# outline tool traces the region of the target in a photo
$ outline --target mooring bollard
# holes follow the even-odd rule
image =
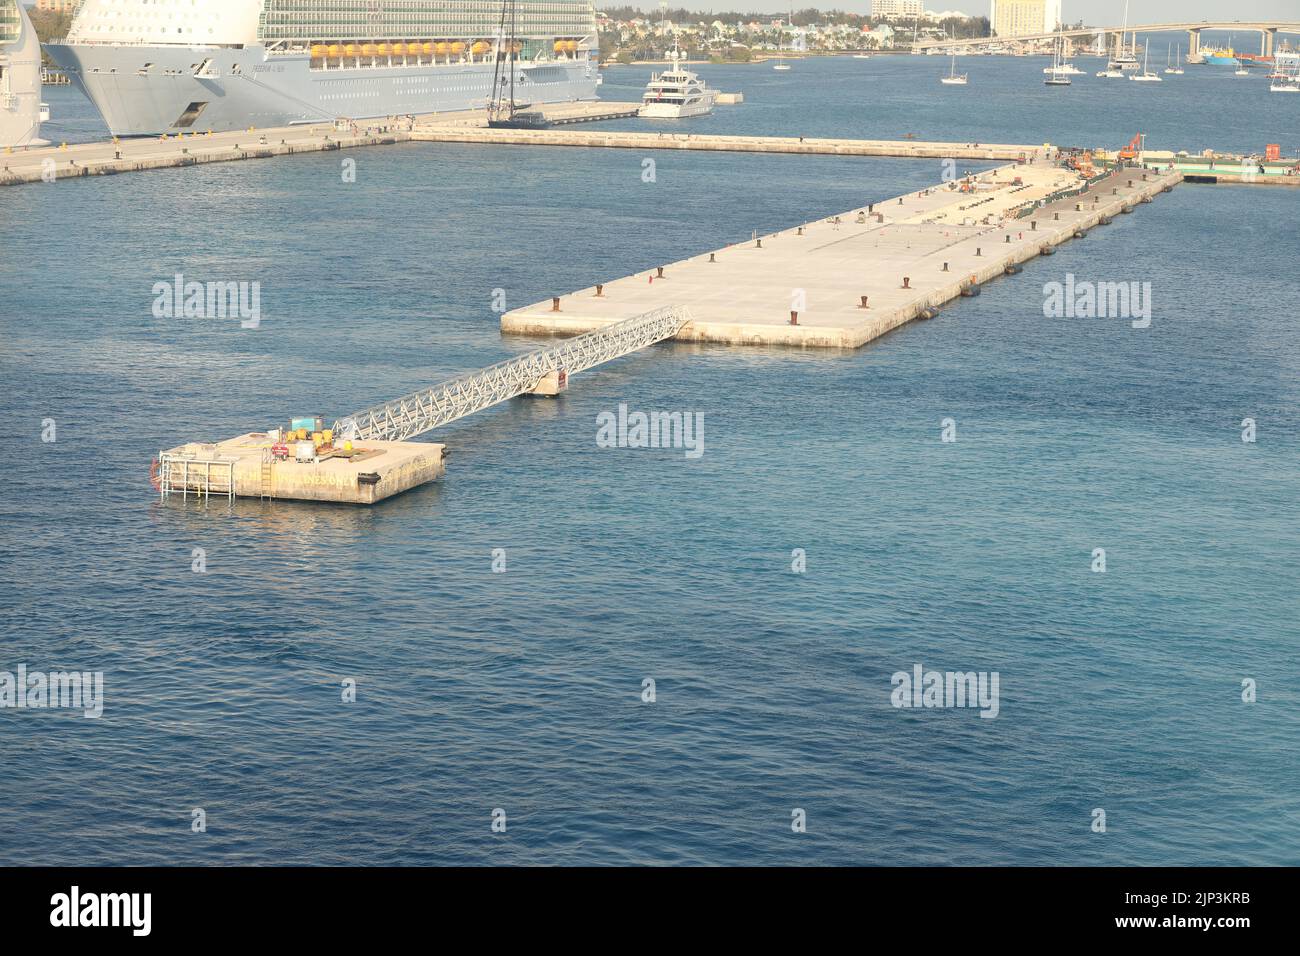
[[[859,308],[864,309],[864,310],[869,308],[868,303],[869,297],[866,295],[861,295],[860,298],[860,303]]]
[[[664,267],[657,267],[657,277],[662,279],[664,271]]]
[[[803,234],[803,227],[801,226],[797,228],[797,236],[802,236]]]
[[[902,288],[906,289],[910,289],[910,277],[904,276],[903,281]]]
[[[975,254],[976,257],[982,257],[982,249],[979,247],[977,247]]]
[[[560,312],[560,297],[552,297],[552,312]]]
[[[790,313],[790,325],[794,326],[798,326],[798,312],[792,310]]]
[[[709,262],[712,263],[716,262],[716,254],[711,252],[709,256]]]
[[[596,297],[603,297],[603,284],[596,284]]]
[[[1037,220],[1031,220],[1031,231],[1037,231]]]
[[[758,248],[762,248],[762,242],[761,238],[756,240],[756,247]]]
[[[1060,217],[1060,216],[1059,212],[1054,212],[1054,221],[1059,221]]]
[[[949,272],[949,262],[944,262],[942,266],[942,272]]]
[[[1011,238],[1009,234],[1005,236],[1005,243],[1008,244],[1011,242]]]

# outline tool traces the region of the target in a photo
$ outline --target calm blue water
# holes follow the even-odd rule
[[[371,510],[261,502],[158,503],[146,481],[152,455],[185,439],[226,437],[304,413],[340,414],[534,345],[498,335],[492,289],[517,305],[937,181],[932,162],[660,153],[657,184],[643,184],[638,153],[412,145],[357,152],[358,183],[342,184],[338,158],[313,155],[0,191],[0,418],[11,427],[0,506],[0,668],[105,670],[105,716],[0,709],[0,863],[470,863],[1293,864],[1300,861],[1297,474],[1299,190],[1182,187],[984,292],[853,354],[667,345],[578,378],[563,399],[518,401],[448,428],[449,476]],[[1083,98],[1069,115],[1037,102],[1045,87],[995,96],[975,85],[959,107],[934,90],[853,80],[856,71],[943,71],[934,57],[920,63],[842,60],[788,74],[718,69],[718,84],[753,97],[690,128],[845,135],[946,134],[957,139],[1127,140],[1140,120]],[[153,319],[151,287],[172,275],[262,282],[264,324]],[[1002,713],[894,710],[889,675],[914,665],[1000,672]],[[596,448],[596,416],[619,406],[704,413],[706,455]],[[1152,282],[1153,324],[1042,318],[1043,283],[1081,278]],[[1286,138],[1264,94],[1208,117],[1150,107],[1146,129],[1237,148]],[[623,96],[646,70],[613,71],[604,92]],[[1260,423],[1256,445],[1239,440],[1242,418]],[[1108,550],[1108,573],[1089,572],[1094,547]],[[208,833],[190,833],[192,808],[207,810]],[[955,418],[959,441],[941,444],[939,422]],[[1108,833],[1089,832],[1093,808],[1107,810]],[[791,833],[793,807],[808,811],[808,833]],[[807,550],[807,574],[790,573],[793,548]],[[341,703],[339,682],[357,680],[358,702]],[[1240,701],[1242,679],[1258,681],[1258,702]],[[58,443],[39,441],[45,418],[57,420]],[[190,571],[194,547],[206,549],[207,574]],[[507,810],[508,833],[489,830],[496,807]],[[645,677],[658,682],[655,704],[639,699]],[[496,548],[506,549],[507,573],[491,573]]]

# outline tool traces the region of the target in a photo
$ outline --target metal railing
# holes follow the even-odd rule
[[[334,434],[345,440],[407,440],[522,394],[533,392],[548,372],[575,374],[673,337],[691,320],[689,312],[681,306],[667,306],[566,340],[562,345],[531,352],[339,419],[334,426]]]

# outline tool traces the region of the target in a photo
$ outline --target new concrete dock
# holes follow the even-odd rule
[[[1182,180],[1180,174],[1125,169],[1089,184],[1077,172],[1043,161],[997,168],[969,180],[969,184],[948,183],[749,240],[625,277],[602,279],[587,288],[504,314],[500,324],[504,333],[573,335],[668,305],[686,306],[694,319],[676,334],[678,340],[745,345],[856,348],[978,287],[1009,269],[1144,203]]]
[[[418,116],[354,121],[158,138],[132,138],[84,144],[64,144],[0,152],[0,185],[13,185],[97,175],[106,175],[335,150],[412,142],[411,129],[433,123],[448,129],[486,125],[486,111],[476,110]],[[558,125],[601,121],[637,115],[636,103],[586,102],[548,105],[540,108],[551,122]]]
[[[435,122],[417,125],[411,135],[411,140],[427,142],[606,148],[688,150],[727,152],[786,153],[808,155],[819,155],[1012,161],[1046,155],[1052,150],[1048,145],[962,143],[907,140],[870,140],[793,137],[716,135],[683,132],[675,129],[662,132],[461,128]]]

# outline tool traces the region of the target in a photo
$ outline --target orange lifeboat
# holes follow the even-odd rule
[[[425,56],[432,56],[435,52],[435,47],[434,43],[425,41],[422,45],[422,51]]]
[[[466,47],[465,42],[455,41],[450,44],[451,52],[454,55],[460,55],[464,53]]]
[[[376,55],[377,48],[376,48],[375,44],[367,43],[361,46],[361,51],[362,55],[368,57],[372,57]]]
[[[310,47],[310,54],[312,58],[323,58],[327,55],[328,47],[324,45],[317,44]]]
[[[474,42],[471,48],[472,54],[480,55],[488,52],[491,48],[490,43],[480,40]]]
[[[389,56],[392,52],[392,46],[387,43],[382,43],[378,45],[378,54],[381,56]]]

